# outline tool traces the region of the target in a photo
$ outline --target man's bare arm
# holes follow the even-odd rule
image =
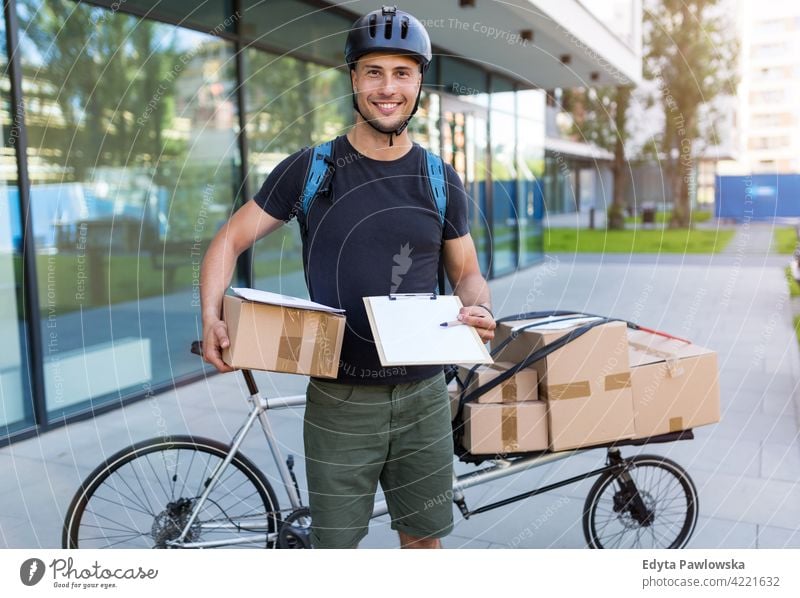
[[[470,233],[459,238],[445,241],[444,252],[444,262],[445,270],[456,295],[460,298],[464,306],[461,310],[459,317],[464,323],[474,326],[484,342],[490,341],[494,336],[495,322],[489,311],[481,306],[491,309],[490,289],[480,270],[474,245]]]
[[[200,289],[203,331],[204,359],[213,365],[221,372],[233,371],[222,361],[221,352],[229,343],[226,326],[221,319],[222,300],[226,289],[232,279],[239,255],[261,238],[279,228],[284,222],[269,215],[259,206],[252,199],[239,209],[218,232],[209,245],[202,263],[200,275]]]

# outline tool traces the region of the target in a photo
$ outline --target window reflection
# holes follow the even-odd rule
[[[248,178],[251,196],[259,189],[269,173],[285,157],[306,146],[319,143],[343,134],[352,121],[352,106],[349,76],[342,70],[325,67],[290,57],[281,57],[250,48],[245,54],[245,79],[246,131],[248,138],[250,172]],[[303,273],[300,237],[296,219],[256,243],[253,263],[254,285],[258,288],[299,296],[307,296]]]
[[[44,354],[47,409],[52,416],[85,408],[92,401],[106,401],[129,393],[142,394],[153,384],[169,381],[198,369],[198,361],[188,353],[189,342],[199,336],[199,266],[209,240],[229,215],[237,185],[236,101],[231,44],[211,36],[62,0],[47,2],[19,0],[20,46],[29,147],[28,154]]]
[[[519,218],[518,227],[520,238],[520,265],[528,265],[541,260],[543,252],[542,225],[544,214],[543,178],[544,174],[544,140],[545,136],[544,113],[545,106],[544,92],[536,90],[524,90],[517,92],[518,112],[517,122],[518,142],[518,198],[517,209]]]
[[[516,125],[514,113],[514,91],[500,91],[492,94],[491,105],[492,105],[490,130],[491,134],[492,170],[492,210],[494,275],[501,275],[513,271],[517,266],[517,249],[518,241],[517,218],[517,172],[516,149]],[[512,108],[512,112],[506,112],[494,106]]]
[[[19,131],[12,117],[6,53],[2,52],[0,56],[0,67],[5,74],[0,80],[0,117],[2,121],[0,132],[3,141],[2,176],[0,183],[0,337],[3,343],[3,349],[0,353],[0,436],[33,424],[33,419],[25,372],[24,358],[26,326],[22,311],[22,240],[21,219],[15,153],[15,145],[18,141]],[[4,49],[6,42],[5,21],[0,19],[0,42]]]

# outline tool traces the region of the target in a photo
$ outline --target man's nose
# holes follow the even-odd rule
[[[394,78],[390,76],[384,79],[383,84],[380,90],[386,95],[393,95],[396,90],[397,86]]]

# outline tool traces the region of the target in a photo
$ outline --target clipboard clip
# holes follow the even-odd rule
[[[436,300],[438,296],[435,292],[428,293],[388,293],[388,300],[393,301],[398,299],[409,298],[427,298],[431,300]]]

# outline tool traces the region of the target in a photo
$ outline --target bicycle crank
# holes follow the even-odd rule
[[[293,511],[282,522],[278,533],[277,546],[281,549],[311,549],[310,532],[311,516],[308,507],[302,507]]]

